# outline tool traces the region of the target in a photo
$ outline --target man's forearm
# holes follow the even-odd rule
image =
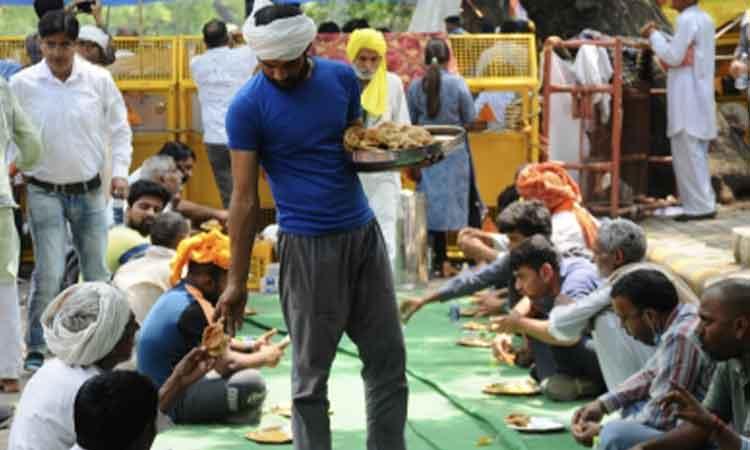
[[[188,200],[181,199],[177,207],[178,211],[193,222],[200,223],[216,218],[219,210],[214,208],[203,206]]]
[[[707,447],[709,440],[709,433],[701,428],[689,423],[683,423],[683,424],[653,440],[649,441],[642,445],[643,450],[672,450],[676,449],[685,450],[701,450]]]
[[[233,197],[229,215],[229,232],[231,248],[231,254],[235,256],[232,259],[229,272],[229,282],[237,286],[245,286],[247,282],[252,247],[257,231],[258,199],[239,200],[235,197]]]
[[[537,340],[553,346],[567,347],[574,346],[578,341],[561,341],[552,336],[549,331],[549,321],[545,320],[532,319],[527,317],[523,317],[519,319],[519,332],[524,334]]]
[[[185,387],[181,386],[176,380],[171,377],[162,385],[159,391],[159,409],[162,413],[167,414],[177,400],[185,392]]]

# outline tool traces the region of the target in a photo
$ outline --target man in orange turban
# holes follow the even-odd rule
[[[517,190],[522,198],[529,200],[534,199],[542,201],[552,214],[553,231],[552,240],[559,252],[564,254],[583,250],[588,255],[596,240],[598,224],[595,218],[584,208],[579,204],[582,200],[580,189],[578,185],[570,176],[561,164],[552,162],[527,165],[519,174],[516,183]]]
[[[230,239],[216,228],[203,232],[182,241],[172,262],[172,282],[175,286],[159,298],[144,320],[137,348],[138,371],[150,377],[160,387],[173,371],[177,362],[192,349],[202,345],[204,331],[213,320],[214,308],[227,282],[227,273],[230,261]],[[256,340],[247,342],[234,339],[217,359],[216,370],[223,376],[218,379],[204,378],[196,383],[176,402],[169,414],[176,423],[213,423],[217,422],[250,424],[259,422],[266,393],[265,382],[257,369],[264,367],[275,367],[283,355],[283,346],[270,344],[270,334]]]

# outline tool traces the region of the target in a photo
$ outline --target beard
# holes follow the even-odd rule
[[[148,237],[150,234],[151,228],[154,222],[153,220],[144,220],[137,224],[129,224],[129,226],[137,231],[144,237]]]
[[[291,75],[282,81],[276,80],[270,77],[266,76],[266,77],[272,84],[280,89],[288,91],[292,90],[304,82],[307,78],[310,69],[310,65],[309,60],[305,58],[304,64],[298,74],[291,76]]]

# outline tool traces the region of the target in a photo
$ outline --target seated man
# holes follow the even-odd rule
[[[173,260],[171,282],[176,286],[160,297],[145,319],[137,346],[138,371],[150,377],[160,387],[170,375],[179,360],[191,349],[201,345],[203,331],[212,319],[215,305],[226,286],[230,255],[229,238],[214,229],[182,241]],[[249,343],[232,340],[230,346],[218,359],[215,367],[221,378],[203,378],[181,396],[170,411],[170,415],[176,423],[228,422],[248,425],[259,422],[266,393],[265,382],[256,368],[275,367],[283,355],[283,347],[269,344],[268,338]],[[183,270],[187,265],[187,274],[183,279]]]
[[[20,399],[10,433],[8,450],[68,450],[77,442],[73,420],[73,405],[78,389],[86,380],[103,372],[111,371],[116,365],[129,359],[138,327],[126,301],[124,293],[105,283],[94,282],[75,285],[62,292],[48,306],[41,319],[47,345],[56,358],[48,359],[27,383]],[[191,354],[169,380],[164,383],[164,411],[186,388],[191,374],[208,359],[205,351],[196,351]]]
[[[157,216],[151,228],[151,243],[141,257],[131,260],[119,268],[113,278],[113,285],[125,292],[132,310],[138,323],[142,324],[146,316],[159,297],[172,287],[169,281],[171,274],[170,264],[175,255],[179,243],[188,236],[190,229],[189,223],[180,214],[173,212],[164,212]]]
[[[511,305],[515,305],[520,299],[515,289],[509,255],[505,254],[475,272],[467,271],[448,281],[436,291],[421,298],[407,300],[401,303],[401,312],[404,321],[408,321],[412,315],[428,304],[436,302],[442,302],[472,294],[490,287],[507,288]],[[508,236],[510,249],[520,244],[523,240],[536,234],[548,236],[553,232],[549,212],[540,201],[530,201],[528,202],[516,202],[507,207],[498,217],[497,224],[499,231]],[[480,310],[482,315],[501,314],[505,301],[495,296],[491,295],[482,299]]]
[[[662,273],[656,270],[640,269],[625,275],[613,285],[611,295],[613,308],[626,332],[645,344],[656,346],[655,354],[640,371],[615,388],[577,411],[573,418],[573,428],[580,436],[585,430],[596,429],[605,415],[643,403],[638,412],[620,420],[613,420],[601,426],[598,449],[606,450],[624,450],[658,436],[675,426],[677,418],[659,404],[663,397],[676,386],[689,392],[700,400],[704,398],[715,366],[701,349],[694,330],[698,324],[697,307],[692,304],[681,304],[674,284]]]
[[[183,170],[172,156],[168,155],[170,152],[160,153],[149,158],[144,162],[139,170],[131,174],[131,178],[137,175],[137,179],[148,180],[161,184],[171,193],[173,197],[169,209],[173,209],[189,219],[193,224],[198,225],[206,221],[214,219],[224,224],[228,217],[228,212],[223,209],[217,209],[201,205],[191,201],[181,198],[181,191],[184,186],[184,182],[192,175],[192,159],[183,160]]]
[[[508,238],[503,234],[486,232],[476,228],[468,227],[461,230],[458,235],[457,244],[466,258],[472,259],[476,263],[480,265],[488,264],[498,258],[501,252],[508,252]],[[497,213],[500,214],[508,206],[519,199],[518,192],[513,184],[501,192],[497,201]]]
[[[80,388],[75,398],[74,409],[74,419],[77,445],[71,450],[108,450],[116,448],[135,450],[149,450],[156,436],[156,414],[159,403],[158,389],[149,378],[134,371],[119,370],[98,375],[85,382]]]
[[[718,448],[730,450],[746,449],[750,444],[747,419],[750,412],[750,391],[746,390],[750,358],[750,281],[739,278],[730,278],[718,282],[706,289],[703,295],[699,312],[700,322],[697,332],[703,349],[713,360],[718,362],[709,390],[702,404],[689,392],[684,389],[676,389],[660,401],[663,407],[670,410],[675,407],[677,418],[681,419],[681,424],[657,438],[635,447],[639,450],[702,450],[708,448]]]
[[[597,221],[580,203],[582,199],[579,186],[559,163],[551,162],[526,165],[520,172],[516,181],[516,186],[521,197],[526,200],[536,199],[542,201],[552,215],[553,233],[551,240],[562,256],[577,255],[591,257],[598,227]]]
[[[596,268],[588,259],[581,257],[571,257],[560,260],[557,252],[548,238],[542,235],[536,235],[525,240],[511,251],[510,257],[516,288],[525,298],[507,315],[492,319],[494,329],[502,333],[522,334],[527,336],[533,352],[536,367],[531,375],[542,382],[543,391],[552,400],[569,401],[598,394],[604,390],[603,380],[591,339],[587,336],[571,341],[559,340],[550,334],[548,316],[551,310],[558,305],[576,301],[598,288],[599,280]]]
[[[148,238],[152,226],[156,218],[170,201],[171,195],[165,188],[158,184],[150,181],[140,180],[133,184],[129,191],[124,225],[112,227],[108,233],[108,244],[106,258],[108,268],[113,275],[122,264],[133,258],[143,254],[149,245]]]
[[[601,288],[571,304],[558,306],[552,309],[549,316],[549,332],[555,339],[573,341],[581,338],[588,330],[592,330],[593,343],[607,388],[613,389],[632,375],[641,369],[654,352],[654,348],[646,345],[629,336],[621,326],[611,307],[610,293],[614,282],[626,273],[652,265],[642,263],[646,253],[647,243],[643,229],[627,219],[605,220],[600,226],[594,251],[595,261],[600,277],[607,280]]]

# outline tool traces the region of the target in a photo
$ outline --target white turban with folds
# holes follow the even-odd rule
[[[130,318],[131,312],[126,296],[121,290],[102,282],[89,282],[72,286],[62,292],[48,305],[41,318],[46,342],[52,353],[57,357],[70,366],[89,366],[102,359],[111,352],[122,337]]]
[[[272,60],[289,61],[299,58],[312,43],[317,33],[317,29],[313,20],[303,14],[293,17],[278,19],[266,25],[256,26],[255,21],[255,13],[263,8],[274,4],[269,0],[255,0],[253,11],[247,19],[243,27],[243,33],[246,43],[256,54],[259,60]]]

